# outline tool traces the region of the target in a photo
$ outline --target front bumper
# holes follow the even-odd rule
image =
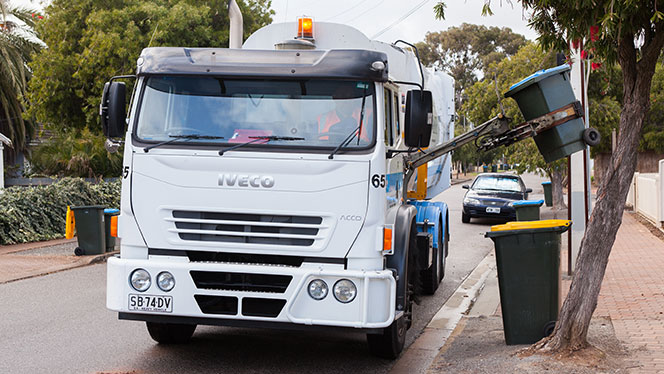
[[[201,320],[210,319],[224,319],[263,322],[279,322],[306,325],[348,327],[368,329],[388,327],[395,318],[395,296],[396,282],[390,270],[375,271],[347,270],[339,265],[304,263],[298,267],[255,264],[201,262],[184,261],[170,257],[151,256],[150,259],[124,259],[117,257],[109,258],[107,265],[107,308],[123,314],[143,315],[147,317],[156,316],[191,317]],[[292,276],[284,291],[266,292],[203,288],[197,286],[192,277],[192,271],[254,275],[261,274]],[[129,294],[141,294],[173,297],[172,313],[129,311]],[[237,310],[223,315],[201,311],[200,297],[209,299],[215,297],[236,298]],[[349,279],[357,286],[357,295],[353,301],[345,304],[335,300],[332,289],[338,279]],[[247,315],[243,311],[243,305],[258,305],[262,300],[273,305],[276,300],[284,302],[283,307],[270,317]],[[147,270],[153,279],[152,284],[146,292],[139,293],[130,286],[129,280],[130,272],[139,268]],[[308,295],[307,286],[312,279],[322,279],[328,284],[329,294],[322,300],[314,300]],[[154,277],[162,271],[169,271],[175,276],[176,285],[169,293],[157,288]]]
[[[463,212],[467,215],[474,218],[488,218],[503,219],[516,220],[516,212],[514,208],[508,205],[503,206],[485,205],[471,205],[463,204]],[[497,207],[501,209],[500,213],[487,213],[486,210],[487,207]]]

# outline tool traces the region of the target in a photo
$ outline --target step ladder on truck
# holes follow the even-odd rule
[[[450,150],[480,138],[485,149],[532,135],[534,126],[518,133],[508,129],[506,118],[498,117],[453,140],[454,82],[446,73],[422,68],[415,47],[402,41],[392,44],[371,40],[353,27],[331,23],[314,23],[311,18],[265,26],[242,43],[241,16],[234,0],[230,0],[231,48],[145,48],[138,59],[136,75],[113,77],[104,87],[100,112],[103,127],[112,147],[124,142],[121,209],[117,233],[121,240],[120,255],[107,260],[107,308],[119,313],[119,319],[145,321],[151,338],[162,344],[187,342],[198,324],[295,329],[346,329],[365,332],[371,354],[394,359],[403,350],[407,328],[411,327],[413,298],[418,294],[433,294],[444,277],[449,239],[447,204],[428,200],[450,186]],[[136,79],[127,114],[124,80]]]

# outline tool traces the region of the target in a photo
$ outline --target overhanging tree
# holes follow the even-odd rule
[[[617,61],[622,70],[623,96],[617,145],[597,191],[597,200],[582,241],[569,293],[561,309],[558,322],[552,335],[536,344],[537,348],[547,351],[574,351],[587,347],[587,334],[592,315],[597,305],[597,301],[608,260],[621,220],[629,186],[635,170],[641,129],[650,106],[650,89],[657,62],[664,46],[664,14],[658,9],[664,9],[664,1],[650,0],[578,0],[574,1],[558,0],[519,0],[529,15],[530,25],[540,34],[539,41],[549,50],[569,50],[568,40],[589,39],[591,27],[599,37],[586,45],[586,49],[598,58],[610,63]],[[444,4],[439,2],[434,10],[438,16],[443,16]],[[489,9],[492,0],[485,0],[485,10]]]
[[[13,148],[7,151],[10,157],[16,153],[25,149],[33,131],[32,122],[24,120],[21,99],[25,92],[30,73],[27,64],[30,60],[32,54],[40,48],[37,37],[33,30],[35,19],[34,11],[13,6],[6,0],[0,0],[0,131],[12,140]]]
[[[228,47],[228,20],[227,1],[218,0],[54,0],[45,9],[44,19],[38,23],[37,28],[48,48],[37,54],[30,65],[34,72],[28,91],[29,111],[41,122],[48,124],[54,130],[89,127],[95,132],[100,132],[98,121],[98,107],[104,82],[111,76],[134,73],[136,66],[136,61],[142,49],[149,46]],[[243,13],[245,36],[272,21],[271,0],[238,0]]]

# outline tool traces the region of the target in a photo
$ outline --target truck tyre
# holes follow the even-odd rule
[[[471,219],[470,215],[468,215],[462,212],[462,223],[470,223],[470,219]]]
[[[178,324],[166,323],[146,322],[147,328],[151,338],[160,344],[182,344],[188,342],[198,325],[192,324]]]
[[[382,333],[378,334],[367,334],[367,341],[371,354],[378,357],[389,359],[396,359],[404,348],[407,328],[406,316],[402,316],[402,317],[392,322],[391,325],[383,329]]]
[[[421,272],[423,294],[428,295],[433,295],[438,288],[441,277],[441,261],[444,256],[441,237],[441,230],[439,225],[438,232],[438,240],[437,246],[434,250],[431,266]]]
[[[419,273],[416,270],[413,274],[412,271],[417,265],[417,261],[413,257],[417,252],[416,238],[417,232],[414,220],[410,225],[409,246],[409,250],[407,255],[404,274],[399,275],[404,278],[406,288],[405,305],[401,317],[393,321],[390,326],[383,328],[381,333],[375,334],[367,334],[367,341],[371,354],[378,357],[389,359],[396,359],[402,351],[405,345],[406,333],[412,323],[412,308],[414,288],[413,281],[418,281],[411,275]]]
[[[440,262],[440,269],[439,276],[440,276],[439,280],[441,283],[443,279],[445,274],[446,261],[447,255],[448,257],[449,245],[449,226],[446,226],[446,228],[444,238],[442,242],[442,248]]]

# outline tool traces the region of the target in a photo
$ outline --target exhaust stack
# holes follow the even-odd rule
[[[243,40],[243,19],[241,11],[237,4],[236,0],[229,0],[228,6],[229,12],[229,22],[230,26],[229,31],[229,48],[233,48],[238,49],[242,48]]]

